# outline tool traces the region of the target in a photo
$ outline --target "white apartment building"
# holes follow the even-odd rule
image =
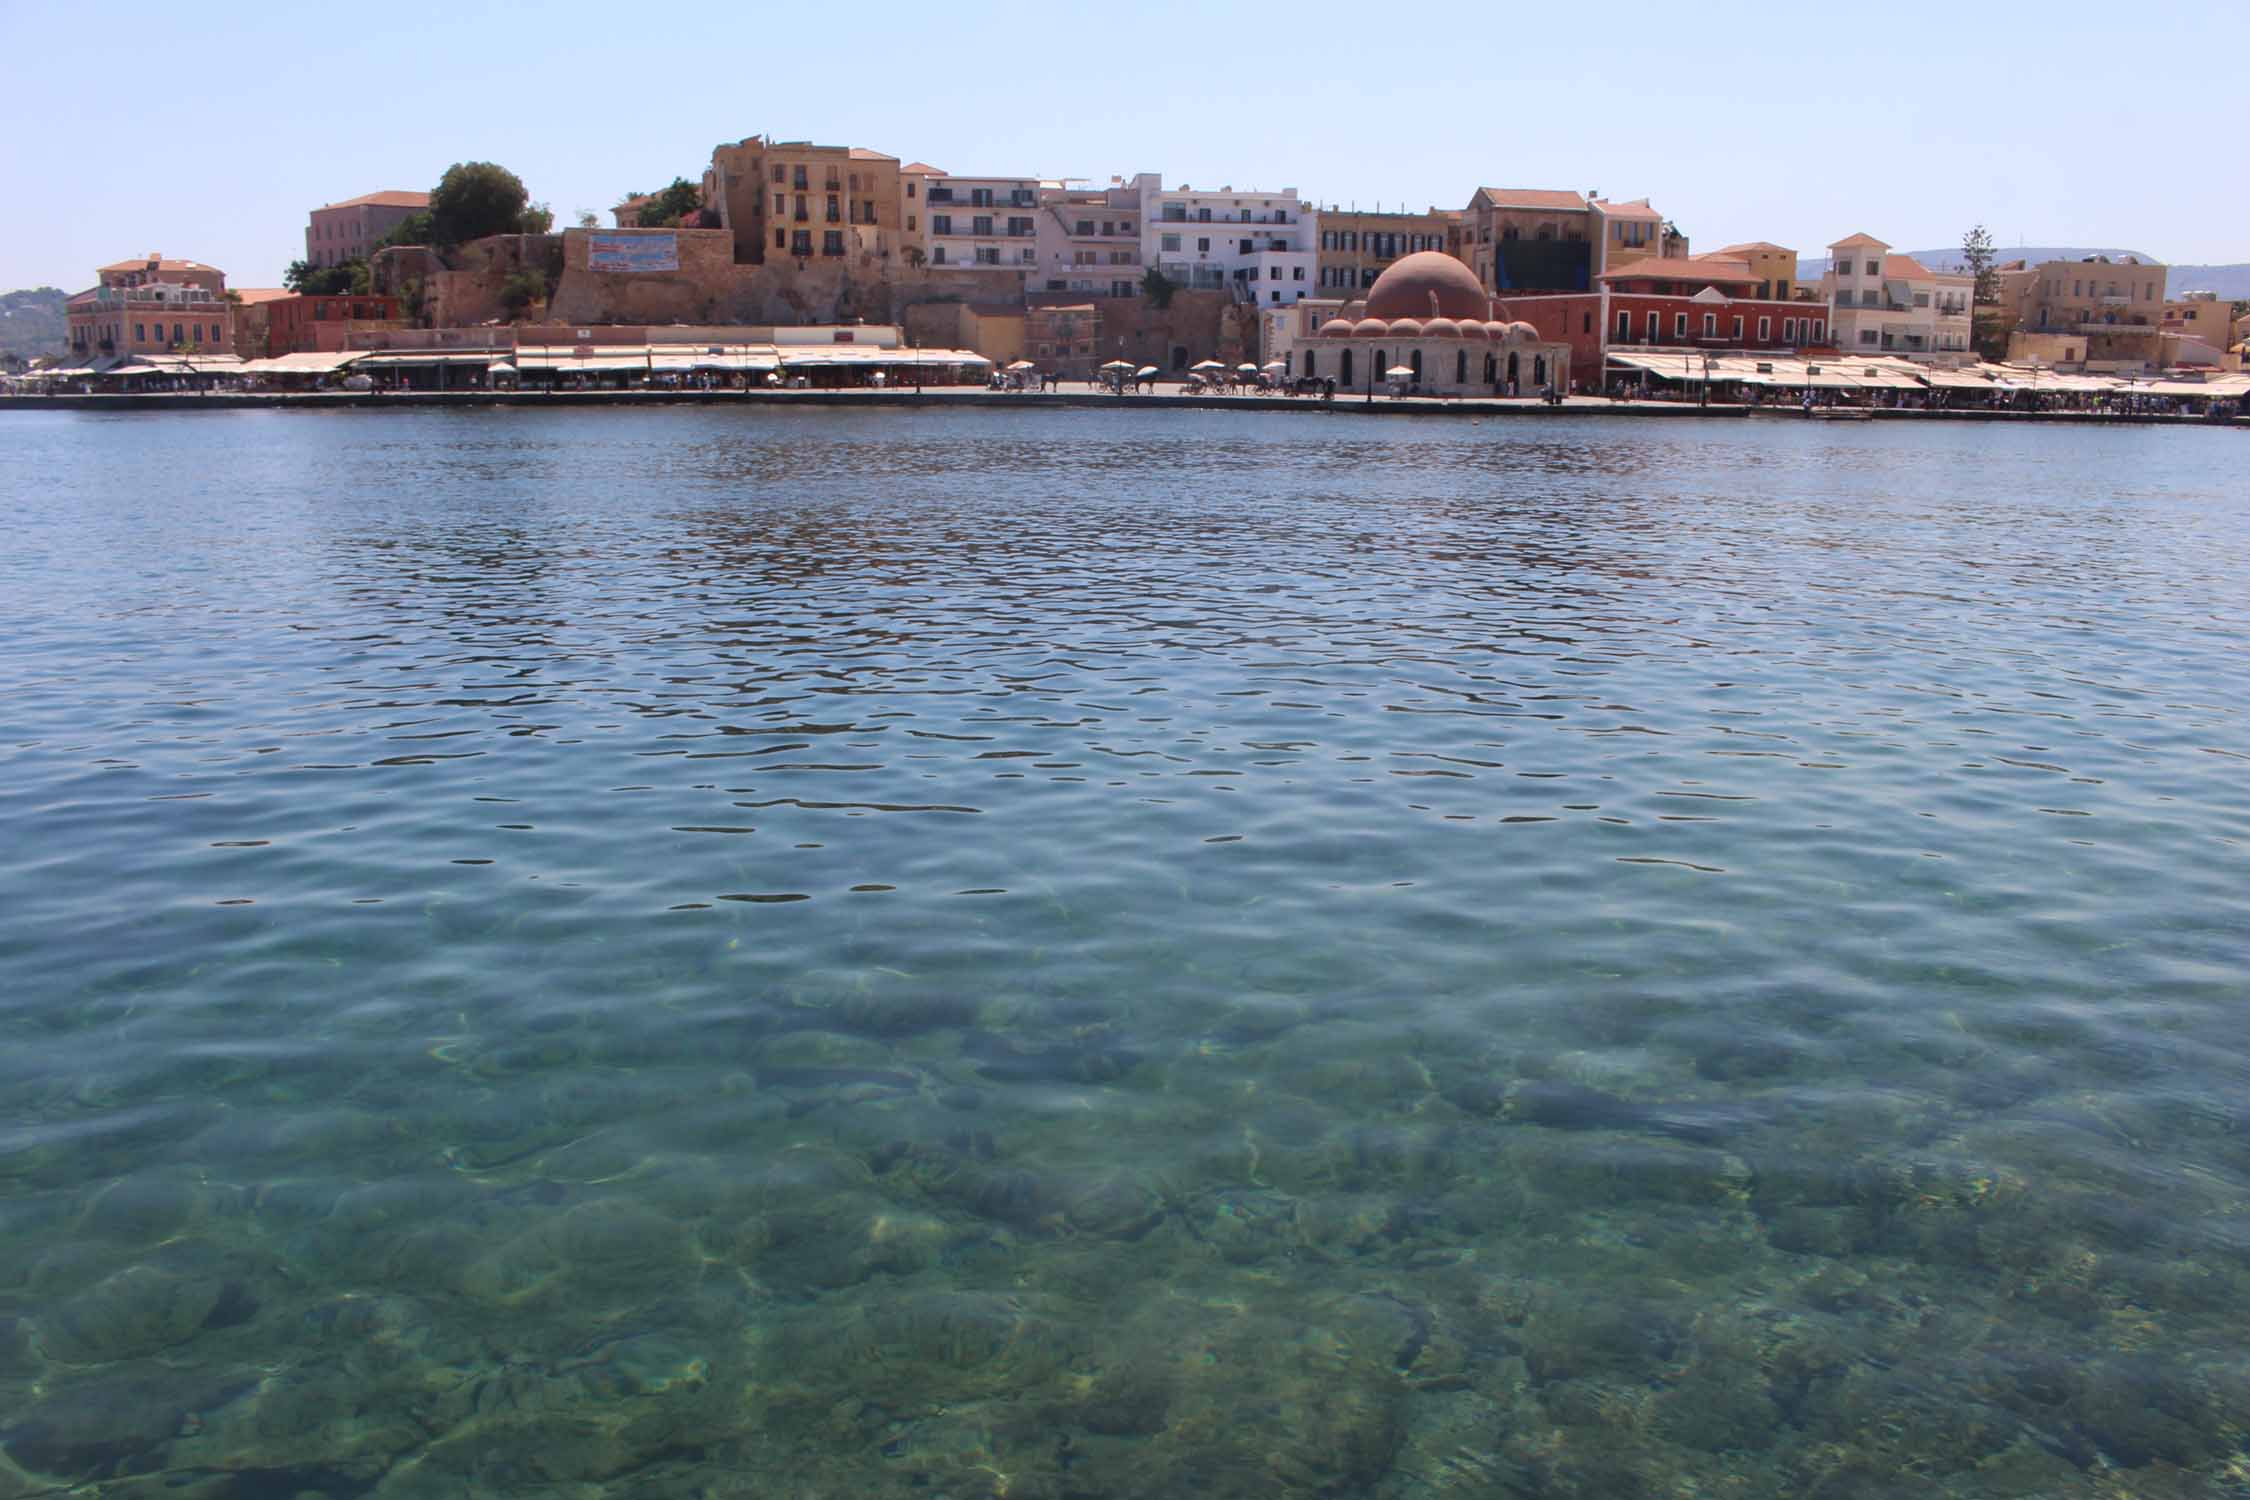
[[[922,200],[920,234],[915,239],[931,268],[986,270],[1024,276],[1038,268],[1037,227],[1041,190],[1049,185],[1036,178],[963,176],[927,171],[918,174]]]
[[[1026,287],[1031,293],[1069,293],[1085,296],[1123,297],[1139,295],[1145,266],[1142,227],[1145,197],[1161,188],[1159,175],[1145,172],[1130,179],[1112,177],[1106,189],[1073,182],[1049,185],[1041,190],[1035,247],[1038,264]]]
[[[1233,291],[1237,296],[1267,307],[1302,300],[1318,291],[1318,215],[1293,189],[1199,191],[1184,185],[1173,190],[1158,186],[1143,194],[1142,254],[1145,263],[1153,265],[1168,279],[1184,287]]]
[[[1863,233],[1830,244],[1831,265],[1822,282],[1823,299],[1830,306],[1830,331],[1837,346],[1846,352],[1883,352],[1940,363],[1962,363],[1969,359],[1974,281],[1970,275],[1936,273],[1909,256],[1891,253],[1887,244]]]

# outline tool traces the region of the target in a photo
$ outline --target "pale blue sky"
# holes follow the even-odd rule
[[[426,188],[454,160],[494,159],[517,171],[560,220],[703,168],[713,144],[757,133],[870,147],[958,171],[1087,178],[1156,170],[1170,183],[1294,186],[1325,202],[1461,207],[1479,184],[1561,187],[1652,199],[1704,248],[1766,238],[1817,256],[1828,241],[1864,229],[1904,249],[1952,243],[1981,218],[2002,243],[2128,245],[2173,262],[2250,261],[2240,60],[2250,54],[2250,4],[1961,6],[1467,5],[917,3],[758,5],[234,5],[99,11],[78,5],[0,1],[0,188],[14,231],[0,239],[0,287],[91,285],[94,266],[149,250],[216,263],[237,286],[276,285],[313,205],[383,188]]]

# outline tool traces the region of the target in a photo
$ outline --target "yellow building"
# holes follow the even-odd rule
[[[1318,209],[1318,258],[1316,279],[1320,297],[1350,297],[1372,286],[1381,272],[1406,255],[1435,250],[1461,258],[1463,211],[1432,208],[1423,213],[1344,210],[1332,206]]]
[[[904,251],[900,167],[897,158],[863,148],[769,141],[755,136],[715,150],[703,181],[703,200],[718,209],[722,224],[734,234],[735,262],[760,265],[770,258],[808,262],[866,256],[889,260]]]
[[[2161,326],[2165,333],[2196,341],[2209,346],[2223,368],[2239,367],[2229,351],[2242,340],[2235,333],[2236,322],[2231,302],[2219,300],[2214,292],[2198,291],[2164,302]]]
[[[1748,242],[1725,247],[1713,253],[1718,256],[1743,261],[1758,280],[1756,295],[1759,299],[1790,300],[1795,297],[1798,280],[1796,251],[1767,242]]]

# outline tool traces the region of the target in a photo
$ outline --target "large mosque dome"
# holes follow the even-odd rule
[[[1422,251],[1403,257],[1382,272],[1367,292],[1365,316],[1388,320],[1407,318],[1422,320],[1440,316],[1451,319],[1484,321],[1491,316],[1489,297],[1470,268],[1457,259],[1440,251]]]

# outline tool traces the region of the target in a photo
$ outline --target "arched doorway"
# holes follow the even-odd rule
[[[1520,357],[1518,353],[1510,352],[1507,357],[1506,372],[1506,380],[1512,393],[1518,382],[1520,369],[1519,362]]]
[[[1484,357],[1483,374],[1483,381],[1488,385],[1495,383],[1497,379],[1497,355],[1489,353]]]
[[[1455,384],[1464,386],[1468,383],[1466,349],[1457,350],[1457,365],[1454,380]]]
[[[1411,352],[1410,367],[1413,372],[1413,378],[1416,385],[1421,382],[1423,374],[1423,351],[1418,348]]]
[[[1353,351],[1347,347],[1340,353],[1340,384],[1348,388],[1353,382]]]
[[[1537,356],[1534,362],[1534,383],[1543,386],[1547,383],[1547,368],[1544,356]]]
[[[1312,377],[1317,373],[1316,366],[1316,351],[1307,347],[1303,352],[1302,368],[1301,373],[1303,377]]]
[[[1170,364],[1171,369],[1176,372],[1183,370],[1187,367],[1188,351],[1185,346],[1175,345],[1172,350]]]

